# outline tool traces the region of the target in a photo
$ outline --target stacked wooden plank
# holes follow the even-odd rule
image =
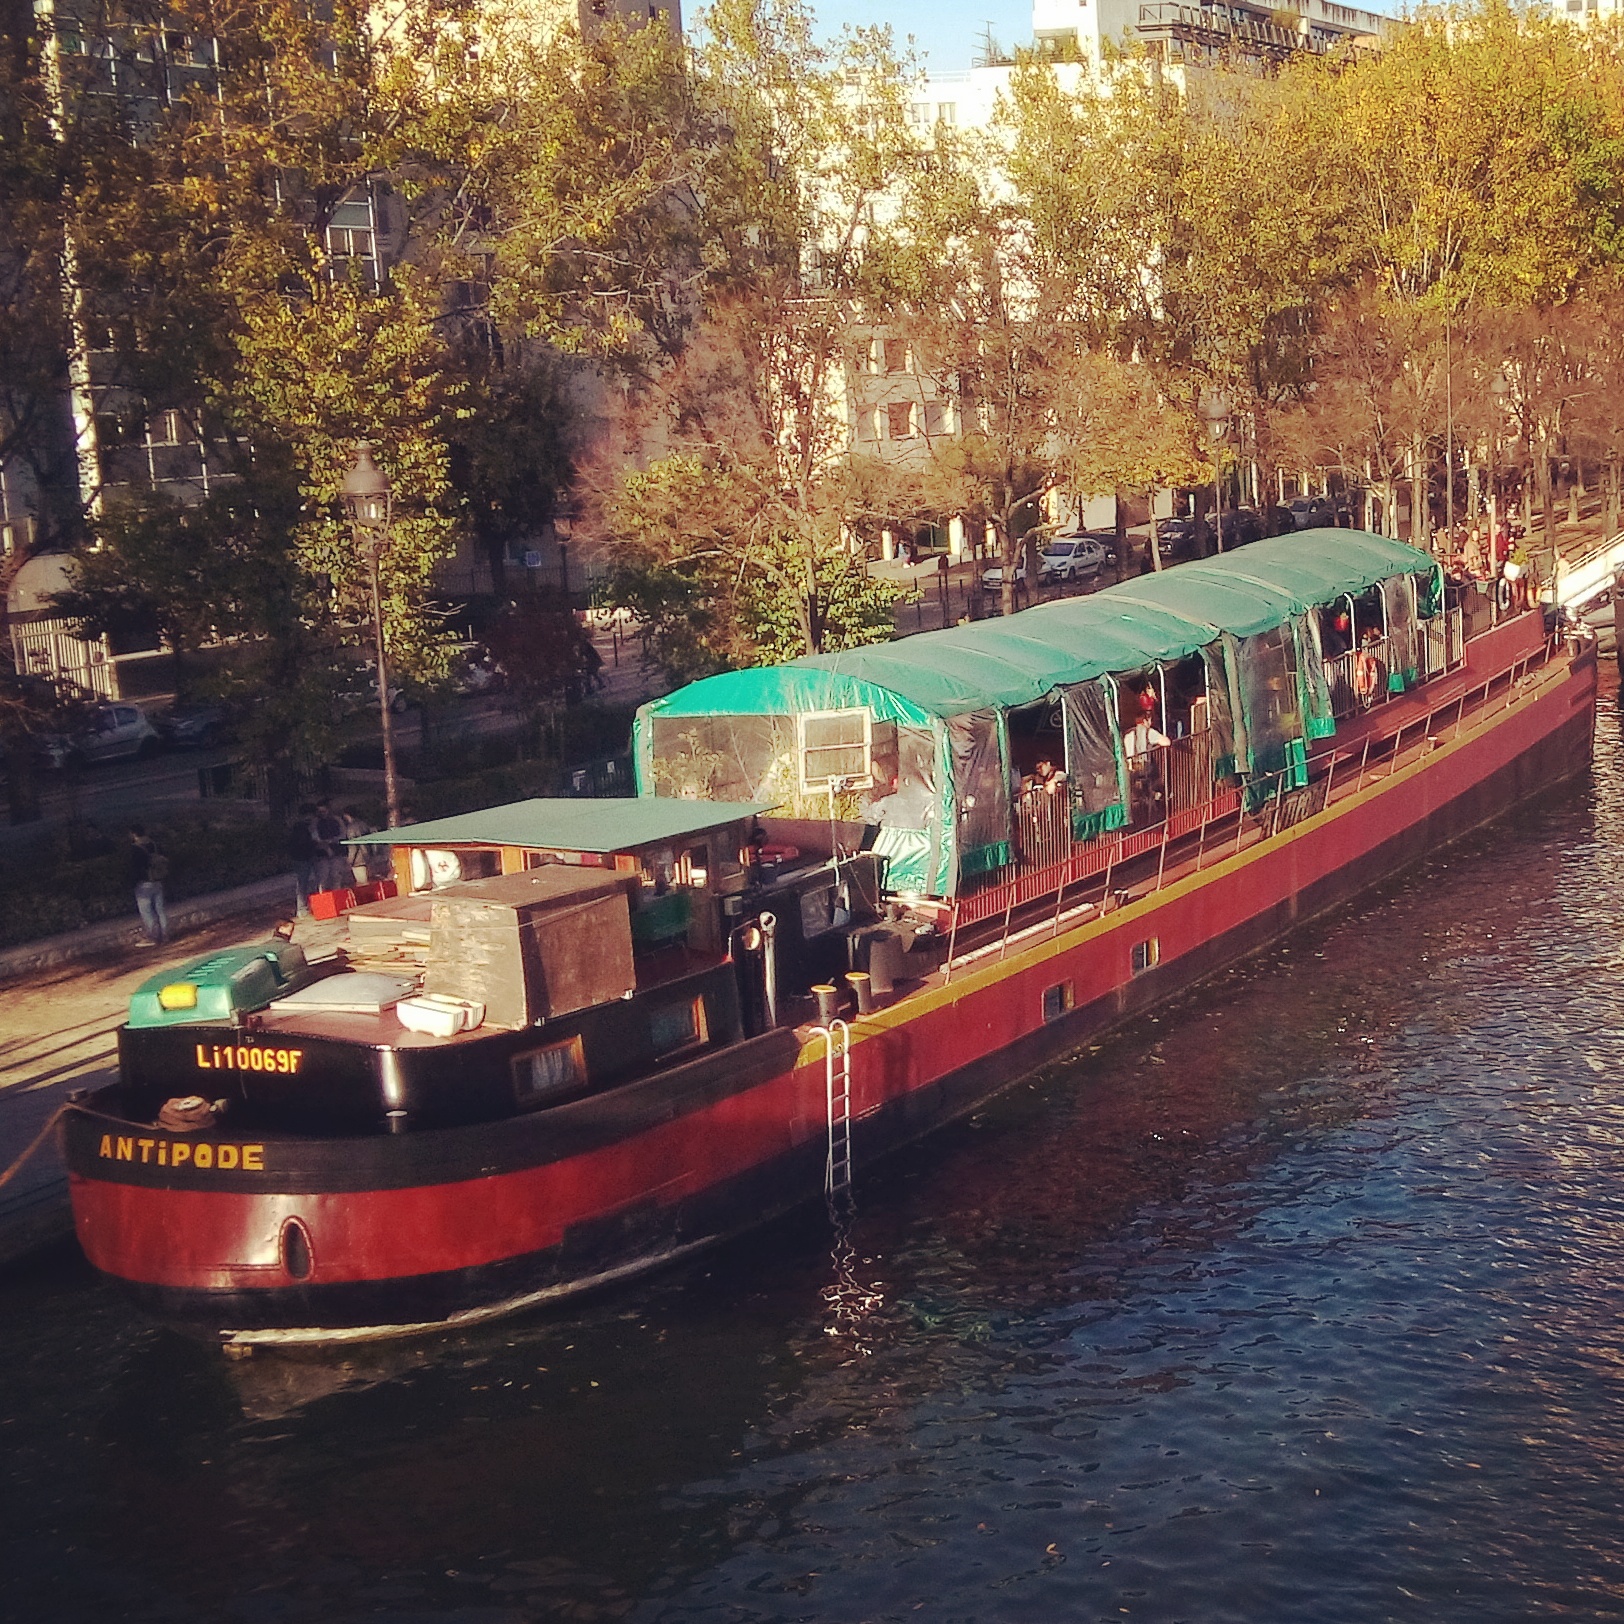
[[[421,978],[428,964],[432,906],[431,893],[385,899],[347,911],[348,940],[340,952],[351,969]]]

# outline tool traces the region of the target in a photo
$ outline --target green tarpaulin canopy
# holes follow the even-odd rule
[[[1364,591],[1388,575],[1436,571],[1432,557],[1396,541],[1362,532],[1323,528],[1264,540],[1227,554],[1112,586],[1088,596],[1045,604],[1008,617],[914,635],[892,642],[706,678],[646,707],[650,714],[665,717],[801,712],[865,706],[880,720],[917,725],[987,707],[1013,707],[1038,701],[1058,687],[1177,660],[1212,642],[1221,631],[1251,637],[1310,607]]]

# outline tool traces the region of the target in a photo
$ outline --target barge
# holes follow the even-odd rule
[[[530,802],[388,831],[398,894],[348,911],[348,944],[325,966],[278,942],[203,957],[154,976],[133,998],[115,1083],[73,1101],[60,1128],[79,1240],[91,1262],[156,1314],[237,1345],[359,1340],[458,1325],[559,1298],[665,1264],[812,1199],[842,1197],[852,1176],[1017,1078],[1585,769],[1591,757],[1597,678],[1593,641],[1445,582],[1430,556],[1372,534],[1326,530],[1285,537],[999,620],[705,680],[643,708],[634,733],[637,797]]]

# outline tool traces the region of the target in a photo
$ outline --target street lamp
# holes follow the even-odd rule
[[[1218,448],[1226,435],[1232,408],[1230,398],[1221,390],[1210,388],[1203,391],[1199,403],[1199,413],[1207,425],[1213,444],[1215,508],[1215,533],[1218,552],[1223,553],[1221,475],[1221,466]]]
[[[355,459],[339,490],[354,533],[356,544],[368,560],[375,643],[376,674],[380,708],[388,827],[396,827],[400,821],[400,810],[379,579],[379,557],[388,539],[392,508],[392,491],[389,480],[373,459],[369,442],[358,442]]]

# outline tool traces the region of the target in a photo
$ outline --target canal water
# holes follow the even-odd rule
[[[1624,756],[1609,716],[1592,778],[1074,1059],[1017,1084],[979,1116],[863,1178],[848,1250],[815,1213],[563,1315],[535,1316],[438,1342],[236,1363],[144,1323],[70,1258],[0,1280],[0,1617],[42,1624],[92,1620],[512,1624],[535,1620],[732,1624],[1090,1620],[1289,1621],[1608,1619],[1624,1618],[1624,984]]]

